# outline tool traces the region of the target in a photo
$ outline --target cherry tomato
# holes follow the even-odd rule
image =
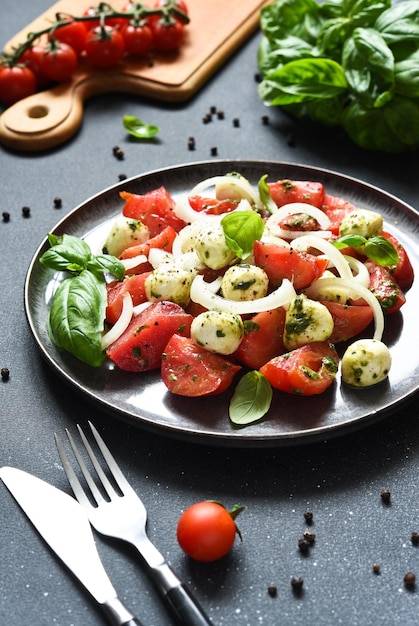
[[[172,52],[179,49],[184,39],[184,25],[182,22],[175,20],[172,24],[167,25],[160,20],[152,22],[152,26],[155,46],[157,50],[164,52]]]
[[[106,25],[103,29],[99,27],[89,32],[86,41],[86,54],[90,62],[97,67],[105,69],[115,66],[122,60],[125,50],[125,45],[124,40],[120,32],[116,29]]]
[[[178,522],[177,531],[177,540],[182,550],[193,559],[203,562],[210,562],[220,559],[230,551],[234,543],[237,530],[233,517],[224,506],[215,502],[205,501],[194,504],[184,511]]]
[[[130,54],[135,55],[140,55],[146,53],[151,48],[153,41],[153,31],[147,23],[137,25],[130,23],[128,19],[125,24],[121,27],[121,34],[123,37],[125,44],[126,51]]]
[[[269,381],[273,387],[290,394],[309,396],[319,394],[326,390],[332,383],[336,376],[339,360],[338,355],[332,344],[325,342],[313,342],[280,356],[274,358],[263,366],[260,371]]]
[[[0,66],[0,101],[7,105],[10,105],[35,93],[36,89],[36,79],[34,74],[28,67],[18,66],[14,66],[10,67],[6,66]]]
[[[54,81],[63,82],[70,79],[77,67],[78,63],[77,55],[73,48],[65,43],[57,42],[49,49],[47,49],[43,56],[41,64],[41,68],[43,72],[49,79]]]
[[[86,28],[83,22],[78,22],[74,21],[66,25],[58,27],[54,32],[54,38],[59,41],[65,43],[74,49],[77,55],[80,55],[83,51],[85,47],[86,35]]]
[[[186,3],[182,0],[176,0],[175,5],[178,10],[182,12],[186,15],[188,15],[188,9]],[[168,0],[156,0],[153,8],[158,9],[168,6]],[[160,15],[151,15],[148,19],[149,23],[157,21],[160,19]],[[176,19],[178,19],[175,15],[171,15]]]
[[[46,51],[45,45],[35,44],[27,49],[20,58],[19,62],[24,64],[35,74],[37,86],[39,88],[41,88],[48,84],[50,80],[45,74],[42,68],[42,63],[43,57]]]
[[[81,22],[84,26],[87,32],[91,31],[100,26],[100,11],[99,7],[91,6],[84,11],[83,16],[90,17],[98,16],[98,20],[89,20]],[[125,19],[116,17],[105,17],[105,25],[113,27],[120,27],[125,21]]]

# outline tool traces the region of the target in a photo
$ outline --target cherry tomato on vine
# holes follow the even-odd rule
[[[77,55],[80,55],[83,51],[85,47],[86,35],[86,28],[83,22],[72,21],[68,24],[56,28],[53,35],[55,39],[68,45],[73,48]]]
[[[125,43],[126,52],[133,55],[140,55],[146,53],[151,48],[153,41],[153,33],[151,28],[146,23],[137,25],[132,24],[128,19],[125,24],[122,26],[120,31]]]
[[[176,0],[175,5],[177,9],[187,15],[188,15],[188,8],[186,4],[183,0]],[[154,3],[154,8],[161,8],[167,5],[167,0],[156,0],[155,5]]]
[[[167,25],[160,20],[152,22],[152,26],[155,46],[157,50],[164,52],[172,52],[179,49],[183,41],[185,28],[183,23],[176,20],[172,23]]]
[[[123,57],[125,50],[125,45],[124,40],[120,32],[116,29],[106,25],[103,29],[99,27],[89,32],[86,41],[86,53],[87,57],[92,64],[103,69],[115,66]]]
[[[89,20],[81,22],[84,26],[87,32],[100,26],[100,11],[99,7],[91,6],[84,11],[83,16],[90,17],[98,16],[98,20]],[[123,18],[113,17],[105,17],[105,25],[113,27],[120,27],[125,21]]]
[[[7,105],[10,105],[35,93],[36,89],[36,79],[34,73],[28,67],[20,66],[8,66],[4,65],[0,67],[0,101]]]
[[[78,58],[74,49],[65,43],[61,42],[50,43],[51,47],[46,49],[42,59],[41,66],[42,71],[49,79],[54,81],[63,82],[71,78],[78,65]]]
[[[19,63],[25,64],[34,74],[36,79],[37,88],[41,88],[48,84],[50,80],[45,74],[42,68],[42,60],[46,50],[45,45],[35,44],[27,49],[19,59]]]
[[[232,547],[238,531],[234,519],[243,508],[236,505],[230,513],[223,505],[210,501],[205,501],[194,504],[186,509],[179,519],[177,529],[177,540],[182,550],[193,559],[203,562],[209,562],[217,560],[226,555]]]

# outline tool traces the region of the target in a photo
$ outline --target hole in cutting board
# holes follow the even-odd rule
[[[36,119],[46,117],[49,113],[49,109],[47,106],[43,105],[34,105],[27,110],[28,116],[29,117],[33,119]]]

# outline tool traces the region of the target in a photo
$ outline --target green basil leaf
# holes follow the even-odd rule
[[[257,421],[263,417],[269,410],[271,404],[273,392],[270,384],[266,378],[259,372],[255,370],[249,372],[243,376],[239,382],[231,399],[229,409],[229,416],[231,421],[235,424],[244,426]]]
[[[114,256],[105,254],[101,254],[94,257],[87,265],[87,269],[97,274],[99,277],[103,275],[104,272],[108,272],[114,276],[118,280],[122,279],[125,275],[125,268],[122,262]]]
[[[271,195],[269,185],[268,187],[267,181],[268,175],[264,175],[259,179],[258,184],[258,190],[261,201],[263,205],[271,214],[277,211],[278,208]]]
[[[314,98],[325,99],[336,96],[346,90],[348,85],[343,69],[340,65],[331,59],[319,58],[309,58],[289,62],[277,71],[272,73],[267,76],[267,80],[273,81],[282,92],[291,96],[295,96],[297,102],[304,99],[309,100]]]
[[[367,239],[360,235],[348,234],[334,241],[333,244],[336,248],[341,249],[347,247],[358,247],[362,246],[366,243]]]
[[[380,32],[385,41],[390,45],[400,42],[413,41],[417,44],[419,37],[419,5],[417,0],[408,0],[403,2],[399,2],[395,4],[382,13],[377,19],[374,26],[376,30]]]
[[[139,139],[149,139],[153,137],[160,132],[160,128],[158,126],[146,124],[136,117],[134,116],[125,115],[123,118],[123,124],[126,131],[132,136]]]
[[[410,55],[405,59],[395,63],[394,72],[394,76],[396,92],[402,95],[412,98],[419,98],[419,50],[414,53],[415,54]]]
[[[263,33],[272,41],[283,38],[284,36],[293,35],[305,40],[315,42],[318,34],[321,23],[319,15],[319,7],[315,0],[280,0],[264,7],[261,11],[260,23]]]
[[[397,251],[387,238],[380,236],[375,236],[368,239],[364,247],[364,251],[368,258],[380,265],[385,266],[392,266],[397,264],[399,259]]]
[[[223,229],[226,242],[228,246],[239,258],[244,259],[250,255],[253,249],[254,242],[262,236],[264,228],[264,223],[260,215],[256,211],[247,210],[245,211],[237,211],[232,213],[226,214],[221,221],[221,225]]]
[[[45,252],[39,259],[42,264],[49,268],[61,271],[67,270],[77,273],[83,270],[92,256],[90,248],[82,239],[69,235],[64,234],[60,237],[48,235],[49,241],[52,247]]]
[[[55,293],[52,300],[49,318],[49,333],[52,341],[59,349],[66,350],[82,361],[92,366],[97,367],[101,365],[105,357],[101,345],[105,314],[106,300],[106,286],[104,280],[100,280],[92,272],[85,270],[78,275],[63,281]]]

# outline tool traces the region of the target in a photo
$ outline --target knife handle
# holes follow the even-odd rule
[[[108,619],[109,623],[113,626],[143,626],[143,624],[131,613],[119,599],[117,596],[109,598],[104,602],[100,604],[103,611]]]
[[[187,626],[211,626],[211,623],[197,602],[192,596],[185,586],[182,584],[170,589],[166,594],[166,600],[173,614],[177,617],[178,623]]]

